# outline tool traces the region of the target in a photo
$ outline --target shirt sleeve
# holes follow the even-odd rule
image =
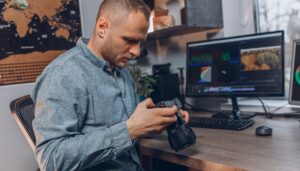
[[[88,110],[89,100],[89,94],[85,87],[85,82],[84,77],[78,76],[74,76],[70,77],[70,73],[66,73],[61,69],[53,69],[42,76],[38,80],[32,96],[35,102],[35,118],[33,121],[33,127],[36,138],[36,157],[41,170],[56,170],[63,171],[82,170],[115,158],[119,154],[133,147],[133,143],[129,136],[125,121],[121,122],[109,127],[103,127],[95,128],[95,131],[82,134],[81,130],[84,126]]]

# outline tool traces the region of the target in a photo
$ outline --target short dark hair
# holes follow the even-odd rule
[[[121,12],[126,12],[128,15],[134,12],[142,12],[144,15],[146,20],[148,21],[150,17],[151,13],[151,12],[149,8],[145,3],[143,0],[103,0],[99,8],[96,20],[98,20],[101,15],[105,15],[109,18],[112,19],[117,14]],[[121,16],[125,18],[128,16]]]

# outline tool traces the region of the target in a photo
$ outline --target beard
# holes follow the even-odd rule
[[[108,62],[110,66],[113,66],[121,69],[122,68],[127,67],[127,66],[129,62],[129,58],[125,57],[125,55],[123,56],[119,54],[120,55],[116,55],[113,50],[112,48],[106,47],[104,48],[103,49],[103,59]]]
[[[113,43],[113,39],[109,38],[111,39],[106,39],[106,40],[104,44],[106,46],[102,47],[102,51],[103,59],[109,63],[110,65],[121,69],[122,68],[127,67],[128,63],[129,63],[130,57],[126,57],[129,56],[124,53],[121,53],[117,51],[121,50],[114,45],[117,43]]]

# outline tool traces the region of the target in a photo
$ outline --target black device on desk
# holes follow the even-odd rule
[[[272,134],[272,128],[271,128],[267,126],[260,126],[256,128],[255,134],[259,136],[271,136]]]
[[[208,121],[204,119],[198,122],[204,123],[205,127],[228,129],[234,129],[239,130],[253,124],[253,121],[249,121],[251,116],[244,116],[240,113],[237,101],[237,97],[274,96],[284,96],[284,31],[275,31],[266,33],[254,34],[234,37],[187,43],[187,64],[186,97],[204,97],[219,96],[232,98],[232,108],[230,124],[223,126],[216,126],[223,122],[228,123],[229,120],[225,121],[221,120],[217,117]],[[207,122],[219,123],[217,124],[207,124]],[[192,125],[194,120],[192,117],[190,121]],[[196,122],[193,126],[197,124]]]

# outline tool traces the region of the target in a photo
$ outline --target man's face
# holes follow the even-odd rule
[[[107,28],[107,32],[104,37],[104,42],[102,50],[102,54],[104,59],[114,66],[120,68],[126,67],[130,59],[132,59],[140,55],[140,43],[146,39],[149,23],[141,12],[131,13],[128,18],[121,22],[112,24]]]

